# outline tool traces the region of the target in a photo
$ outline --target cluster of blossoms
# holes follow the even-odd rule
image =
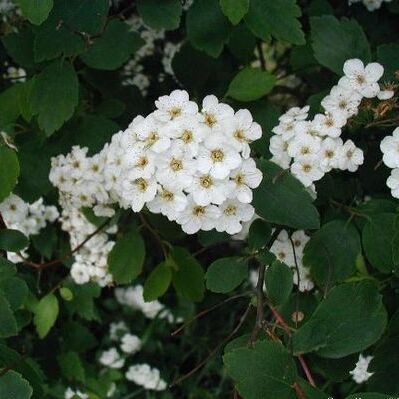
[[[26,71],[22,68],[8,65],[6,61],[5,66],[6,71],[3,75],[4,78],[10,80],[10,82],[14,83],[19,82],[25,82],[26,80],[26,75],[27,77]]]
[[[374,11],[380,8],[384,2],[390,2],[393,0],[348,0],[349,5],[353,5],[351,4],[362,2],[362,3],[368,10],[369,11]]]
[[[390,99],[394,93],[388,90],[381,90],[378,82],[384,71],[383,67],[377,63],[371,63],[365,66],[359,59],[352,59],[345,62],[343,69],[345,74],[322,101],[321,104],[325,110],[324,114],[316,114],[312,120],[308,119],[309,106],[302,108],[296,107],[292,108],[279,118],[280,124],[272,129],[275,134],[270,141],[270,151],[273,155],[272,160],[283,168],[288,169],[307,187],[314,188],[313,183],[322,178],[324,174],[334,169],[347,170],[354,173],[362,163],[364,159],[362,150],[356,147],[352,140],[343,141],[340,137],[343,129],[350,118],[357,114],[360,105],[363,98],[372,98],[377,97],[381,100]]]
[[[361,354],[360,353],[358,361],[355,366],[355,368],[349,373],[351,374],[353,379],[356,383],[361,384],[367,381],[373,374],[373,373],[368,372],[368,368],[370,363],[373,358],[373,356],[367,356],[365,357]]]
[[[397,127],[390,136],[386,136],[380,143],[380,148],[383,153],[383,162],[387,167],[392,169],[391,173],[386,182],[388,186],[391,190],[392,197],[399,198],[399,127]]]
[[[179,319],[175,319],[171,312],[161,303],[157,300],[146,302],[143,296],[143,285],[136,285],[125,288],[119,287],[115,289],[115,297],[119,304],[127,306],[133,310],[137,310],[143,313],[146,318],[151,319],[165,319],[171,323],[178,322],[182,321]]]
[[[241,223],[251,219],[254,213],[252,203],[252,190],[260,184],[262,176],[250,154],[249,142],[261,138],[261,128],[252,118],[251,113],[244,108],[236,112],[228,105],[221,103],[212,94],[204,98],[201,112],[195,102],[190,101],[186,91],[176,89],[168,96],[162,96],[155,103],[157,109],[146,117],[137,116],[125,131],[114,134],[111,143],[105,145],[102,151],[92,157],[88,157],[86,148],[74,147],[70,154],[53,159],[50,180],[59,190],[64,202],[76,208],[91,206],[97,216],[113,216],[112,204],[117,203],[123,208],[130,208],[137,213],[146,205],[149,211],[163,214],[171,221],[176,221],[187,234],[214,229],[231,234],[237,233],[243,228]]]
[[[57,208],[54,206],[47,206],[43,204],[43,199],[41,198],[33,203],[31,204],[24,201],[18,196],[14,194],[10,194],[0,205],[0,213],[7,227],[7,228],[21,231],[27,237],[38,234],[46,225],[48,221],[51,223],[58,219],[59,215]],[[19,262],[22,260],[19,254],[9,253],[8,258],[14,262]],[[26,255],[23,251],[21,255],[25,256]]]
[[[274,254],[279,261],[283,262],[294,271],[293,276],[294,284],[298,285],[298,289],[303,292],[313,289],[314,284],[310,277],[309,269],[304,266],[302,261],[303,257],[303,253],[306,243],[309,241],[310,237],[306,235],[304,231],[300,230],[294,232],[290,237],[287,231],[282,230],[273,244],[270,249],[270,252]]]

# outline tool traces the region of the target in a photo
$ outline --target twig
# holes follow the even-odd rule
[[[300,287],[300,281],[301,283],[300,276],[299,265],[297,259],[295,244],[293,240],[291,235],[289,235],[289,239],[291,243],[292,248],[294,257],[294,262],[296,270],[297,276],[297,282],[298,290]],[[298,313],[299,306],[298,301],[298,296],[296,296],[296,300],[295,309],[297,315]],[[297,327],[298,321],[296,316],[295,319],[295,327]]]
[[[173,382],[169,387],[174,387],[193,375],[194,374],[205,365],[206,365],[211,358],[218,352],[220,348],[226,344],[240,329],[244,323],[249,313],[251,308],[251,304],[249,304],[246,309],[244,313],[241,317],[239,322],[232,332],[221,342],[212,350],[208,356],[195,367],[190,371],[184,375]]]
[[[234,300],[240,298],[245,297],[251,292],[247,292],[245,293],[236,295],[228,298],[216,304],[215,305],[200,312],[177,329],[171,333],[171,336],[175,336],[179,333],[184,329],[190,325],[195,321],[222,306]]]
[[[164,242],[161,238],[158,233],[151,225],[146,219],[142,213],[140,213],[138,214],[141,221],[144,226],[154,237],[158,242],[159,243],[163,253],[165,259],[168,257],[168,253],[165,246]]]
[[[259,58],[262,70],[266,71],[266,64],[262,47],[262,43],[261,41],[257,41],[256,47],[257,47]]]
[[[263,323],[265,319],[264,312],[264,295],[263,288],[265,272],[265,266],[260,263],[258,273],[258,279],[256,288],[257,300],[257,311],[255,325],[251,335],[251,339],[250,342],[253,346],[261,329],[262,329]]]

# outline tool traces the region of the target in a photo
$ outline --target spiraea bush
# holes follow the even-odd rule
[[[0,0],[0,399],[176,399],[386,399],[399,397],[399,33],[399,0]]]

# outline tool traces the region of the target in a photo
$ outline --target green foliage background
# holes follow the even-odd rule
[[[28,263],[14,265],[5,258],[5,251],[19,252],[28,241],[20,232],[0,228],[0,399],[62,398],[66,386],[73,386],[90,393],[90,398],[105,398],[112,383],[118,384],[114,398],[182,398],[307,399],[346,398],[380,399],[399,396],[399,277],[399,202],[393,199],[384,184],[389,170],[379,164],[379,141],[398,124],[398,104],[391,100],[383,110],[366,103],[346,132],[366,153],[366,161],[357,174],[329,173],[317,184],[318,198],[314,201],[298,180],[269,161],[268,142],[279,115],[290,106],[310,104],[312,114],[320,110],[320,99],[337,81],[347,58],[381,62],[385,68],[384,80],[397,86],[399,65],[399,0],[394,0],[371,14],[360,3],[349,7],[345,0],[196,0],[186,12],[180,0],[15,0],[16,10],[1,14],[0,75],[5,76],[9,65],[26,70],[26,81],[9,77],[0,78],[0,131],[7,133],[0,138],[0,203],[12,191],[30,203],[43,196],[47,204],[57,204],[57,194],[48,179],[51,157],[68,152],[73,145],[87,146],[91,154],[99,151],[115,132],[126,127],[135,115],[151,112],[155,98],[177,88],[185,88],[197,102],[210,92],[236,108],[247,107],[262,126],[263,138],[251,145],[265,178],[253,197],[256,211],[264,220],[253,223],[247,241],[235,242],[225,235],[211,232],[188,237],[164,218],[148,214],[142,217],[124,210],[114,222],[122,227],[108,261],[117,284],[143,283],[146,300],[161,298],[175,314],[189,320],[200,311],[208,313],[171,338],[173,327],[164,320],[146,321],[142,314],[118,306],[111,286],[102,290],[92,282],[79,287],[67,276],[70,265],[68,239],[56,223],[33,237],[30,257],[36,264],[61,259],[56,266],[39,270]],[[107,343],[110,322],[124,320],[139,334],[145,336],[146,348],[141,360],[158,365],[167,381],[179,383],[162,393],[142,392],[115,370],[101,371],[95,356]],[[123,85],[123,66],[143,46],[143,39],[126,22],[134,15],[139,15],[150,28],[166,31],[166,38],[182,44],[172,61],[174,76],[156,79],[163,72],[161,47],[143,63],[150,84],[145,97],[135,86]],[[312,237],[305,250],[304,262],[316,284],[316,290],[301,294],[292,283],[292,271],[284,264],[274,261],[269,249],[275,237],[271,229],[304,230]],[[360,352],[373,355],[371,380],[359,387],[349,377]],[[247,282],[249,269],[261,269],[262,284],[266,265],[265,279],[268,295],[263,304]],[[304,358],[318,388],[312,387],[301,364]],[[288,84],[293,75],[301,79],[294,89]],[[204,365],[187,380],[187,373],[198,365]],[[258,325],[259,308],[265,313],[262,325]]]

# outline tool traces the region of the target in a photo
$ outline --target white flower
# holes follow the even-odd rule
[[[254,208],[249,204],[245,204],[238,201],[234,199],[229,199],[219,206],[220,211],[220,215],[216,221],[216,230],[220,232],[226,232],[231,235],[235,234],[241,231],[242,227],[241,222],[246,222],[251,220],[254,214]]]
[[[189,100],[189,96],[187,92],[183,90],[173,90],[169,96],[162,96],[158,98],[155,102],[157,109],[154,113],[154,117],[164,122],[171,120],[176,120],[181,119],[187,116],[191,116],[195,115],[198,111],[198,107],[196,103]]]
[[[305,160],[314,158],[317,153],[319,152],[321,143],[321,138],[307,133],[299,133],[288,143],[288,155],[297,160]]]
[[[260,170],[256,168],[256,162],[252,159],[248,159],[243,161],[242,165],[238,168],[232,171],[230,175],[231,183],[230,183],[233,187],[230,192],[230,196],[236,197],[240,202],[247,203],[251,203],[253,197],[251,189],[258,187],[262,180],[262,174]]]
[[[129,173],[132,178],[137,178],[141,177],[147,179],[151,178],[154,173],[155,169],[155,155],[144,142],[138,142],[128,150],[125,154],[123,160],[125,164],[129,167]]]
[[[221,131],[223,127],[223,122],[228,119],[230,119],[234,116],[234,112],[232,108],[227,104],[219,103],[218,99],[213,95],[208,95],[203,99],[200,120],[208,133],[216,131]]]
[[[125,360],[121,357],[116,348],[110,348],[109,350],[102,352],[101,356],[99,358],[99,362],[103,365],[107,367],[117,369],[122,368],[125,362]]]
[[[184,210],[187,204],[187,199],[185,194],[181,190],[177,190],[172,181],[172,184],[167,184],[163,186],[159,186],[157,194],[153,200],[147,203],[147,206],[150,211],[154,213],[161,213],[166,216],[167,216],[169,220],[175,220],[177,216],[180,212]]]
[[[277,135],[282,136],[283,141],[287,141],[295,135],[295,133],[296,121],[291,121],[286,123],[282,122],[278,125],[273,128],[271,131]]]
[[[242,160],[238,152],[232,147],[231,147],[226,139],[222,137],[214,135],[207,138],[199,152],[198,157],[197,167],[199,171],[205,174],[208,173],[213,177],[219,179],[224,179],[229,175],[230,171],[238,167]]]
[[[296,107],[294,107],[290,108],[286,113],[279,117],[279,121],[284,123],[288,123],[307,119],[310,106],[306,106],[302,108]]]
[[[64,393],[64,398],[67,399],[78,399],[76,398],[83,399],[89,399],[89,396],[79,390],[72,390],[69,386]]]
[[[288,142],[284,140],[282,136],[278,135],[273,135],[270,139],[269,147],[269,151],[271,152],[273,156],[270,161],[272,161],[280,166],[285,169],[289,168],[290,163],[292,158],[289,156],[287,151],[288,147]]]
[[[27,216],[28,212],[28,204],[24,202],[21,198],[11,193],[0,205],[0,212],[4,220],[7,225],[20,222],[24,220]]]
[[[119,340],[122,335],[123,334],[128,332],[128,328],[125,322],[123,321],[118,321],[120,322],[111,323],[110,326],[110,339],[114,341],[117,340]]]
[[[399,126],[393,132],[391,136],[387,136],[382,140],[380,144],[380,148],[383,153],[383,161],[386,166],[390,168],[399,168]]]
[[[342,112],[333,112],[335,113],[319,114],[315,115],[314,122],[318,128],[319,133],[323,136],[328,136],[334,138],[338,138],[341,134],[341,128],[345,125],[347,121],[346,114]]]
[[[122,182],[123,190],[124,195],[129,202],[131,207],[134,212],[139,212],[143,207],[146,202],[151,201],[155,197],[157,190],[157,184],[155,179],[131,178],[127,175],[127,179]]]
[[[382,90],[377,94],[377,98],[380,100],[386,100],[391,99],[394,95],[394,91],[392,90]]]
[[[206,206],[212,203],[215,204],[221,204],[227,197],[230,194],[231,188],[227,180],[222,180],[216,179],[209,174],[197,173],[194,177],[191,186],[186,189],[191,194],[194,201],[197,205]]]
[[[341,154],[341,150],[343,143],[340,138],[327,138],[322,142],[319,154],[320,160],[320,167],[324,172],[328,172],[334,168],[338,168],[338,161]]]
[[[396,168],[391,171],[391,175],[388,178],[386,182],[388,187],[391,189],[391,193],[394,198],[399,198],[399,168]]]
[[[89,271],[87,267],[84,263],[76,262],[72,265],[70,273],[73,279],[77,284],[84,284],[90,281],[90,276]]]
[[[133,335],[128,333],[124,335],[123,335],[121,339],[121,344],[120,346],[122,351],[129,354],[133,354],[137,352],[141,349],[141,345],[142,345],[140,338],[135,335]]]
[[[344,144],[340,149],[340,153],[338,163],[340,170],[348,170],[352,173],[358,169],[359,165],[363,164],[364,158],[363,151],[355,146],[352,140],[347,140]]]
[[[220,211],[217,207],[213,205],[201,206],[196,204],[190,195],[188,198],[189,201],[187,206],[183,212],[177,217],[177,222],[182,225],[182,230],[188,234],[193,234],[201,229],[207,231],[215,228],[217,219],[220,217]]]
[[[167,135],[162,133],[162,125],[151,115],[149,115],[140,123],[135,127],[136,134],[139,139],[145,142],[146,148],[150,149],[156,153],[161,153],[167,150],[170,146],[170,139]]]
[[[355,368],[349,373],[351,374],[353,379],[356,383],[361,384],[367,381],[367,380],[374,374],[367,371],[370,363],[373,358],[373,356],[368,356],[364,357],[361,353],[359,356],[358,363],[357,361]]]
[[[334,114],[336,113],[345,115],[347,119],[356,114],[357,114],[359,105],[360,105],[362,99],[362,95],[354,90],[350,87],[345,87],[336,85],[332,88],[329,95],[326,96],[321,102],[321,104],[325,110],[329,113]]]
[[[343,68],[345,75],[339,82],[340,86],[350,87],[360,93],[363,97],[370,98],[377,96],[380,90],[378,80],[382,77],[384,70],[380,64],[376,63],[371,63],[365,66],[361,60],[357,59],[353,59],[345,61]]]
[[[138,365],[130,366],[125,375],[128,380],[133,382],[137,385],[142,386],[146,389],[151,390],[161,391],[166,389],[167,385],[165,381],[160,377],[160,373],[158,369],[152,368],[147,364],[136,364]]]
[[[310,186],[313,182],[318,180],[323,177],[324,173],[316,163],[314,158],[310,158],[308,159],[304,159],[296,161],[291,165],[291,171],[294,176],[303,183],[305,187]]]

